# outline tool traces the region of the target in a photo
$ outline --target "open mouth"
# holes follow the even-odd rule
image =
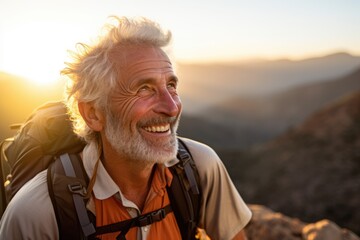
[[[148,132],[155,133],[164,133],[169,131],[170,129],[170,124],[162,124],[164,125],[159,125],[149,126],[143,127],[144,130]]]

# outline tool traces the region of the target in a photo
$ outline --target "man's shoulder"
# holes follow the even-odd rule
[[[3,236],[8,236],[8,239],[20,239],[24,236],[21,234],[27,234],[27,236],[34,236],[30,239],[35,239],[40,236],[52,236],[55,240],[57,236],[56,220],[51,201],[49,196],[47,184],[47,171],[44,170],[26,183],[15,195],[8,205],[1,220],[0,227],[0,234]]]
[[[33,199],[36,197],[43,198],[48,194],[47,181],[47,170],[43,170],[43,171],[38,173],[38,174],[23,185],[20,189],[15,195],[13,199],[10,201],[9,206],[13,204],[26,205],[28,201],[26,200],[29,199]],[[16,206],[19,207],[21,206]]]
[[[187,138],[181,137],[181,139],[185,144],[191,153],[191,154],[200,155],[210,156],[215,155],[217,156],[216,152],[209,146],[203,143]]]
[[[9,203],[6,210],[5,215],[9,215],[9,211],[11,216],[18,215],[24,217],[28,217],[27,214],[30,217],[38,215],[43,213],[42,208],[47,207],[48,203],[52,204],[48,193],[47,180],[47,170],[44,170],[36,175],[36,176],[23,185],[20,189],[15,195]]]
[[[205,144],[191,139],[185,138],[181,138],[189,150],[194,160],[196,165],[200,172],[204,171],[207,172],[212,169],[217,168],[221,165],[222,165],[222,163],[219,157],[215,151],[209,146]]]

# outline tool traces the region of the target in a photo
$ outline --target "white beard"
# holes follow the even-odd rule
[[[105,135],[110,144],[117,153],[126,157],[135,163],[145,164],[145,165],[157,163],[163,164],[175,158],[177,153],[178,145],[176,137],[176,132],[178,125],[178,118],[167,118],[161,117],[161,119],[157,119],[154,121],[164,121],[171,122],[171,136],[169,137],[169,141],[164,142],[160,141],[149,141],[142,136],[139,131],[132,133],[122,122],[120,117],[116,117],[111,113],[107,113],[106,120]]]

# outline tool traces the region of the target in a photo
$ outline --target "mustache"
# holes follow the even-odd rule
[[[138,124],[140,127],[144,127],[148,126],[157,125],[167,124],[174,125],[178,123],[179,119],[179,117],[177,116],[173,117],[154,117],[150,119],[145,119],[140,121]]]

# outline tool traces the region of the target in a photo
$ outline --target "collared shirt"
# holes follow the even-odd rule
[[[209,236],[213,239],[230,240],[251,220],[251,213],[249,209],[242,199],[231,180],[224,166],[219,158],[211,148],[198,142],[187,139],[183,139],[193,157],[200,175],[200,185],[202,192],[202,198],[200,210],[200,218],[199,227],[205,229]],[[54,210],[49,195],[46,176],[48,171],[44,170],[23,186],[10,202],[0,222],[0,240],[17,239],[44,239],[55,240],[59,239],[58,229]],[[97,178],[94,191],[98,192],[97,198],[103,192],[97,188],[102,189],[109,184],[108,180],[101,181]],[[156,230],[161,232],[159,239],[170,239],[162,236],[169,235],[162,229]],[[141,233],[146,230],[143,228],[140,235],[135,238],[145,240],[148,235]],[[89,205],[90,209],[95,209],[95,204],[93,200]],[[151,224],[151,231],[155,231],[155,225]],[[126,203],[125,199],[122,203]]]
[[[163,208],[170,203],[170,201],[166,190],[166,186],[170,186],[172,179],[172,175],[168,168],[163,165],[156,165],[151,185],[142,213],[136,205],[136,204],[129,200],[122,194],[121,190],[112,179],[100,160],[98,167],[96,179],[93,190],[93,197],[87,207],[96,214],[96,226],[102,226],[122,221]],[[139,228],[131,228],[126,235],[127,239],[177,239],[181,239],[181,237],[174,213],[171,212],[161,221]],[[91,176],[94,170],[96,162],[96,158],[89,158],[84,161],[84,166],[88,176]],[[101,235],[100,239],[115,239],[119,232]]]

